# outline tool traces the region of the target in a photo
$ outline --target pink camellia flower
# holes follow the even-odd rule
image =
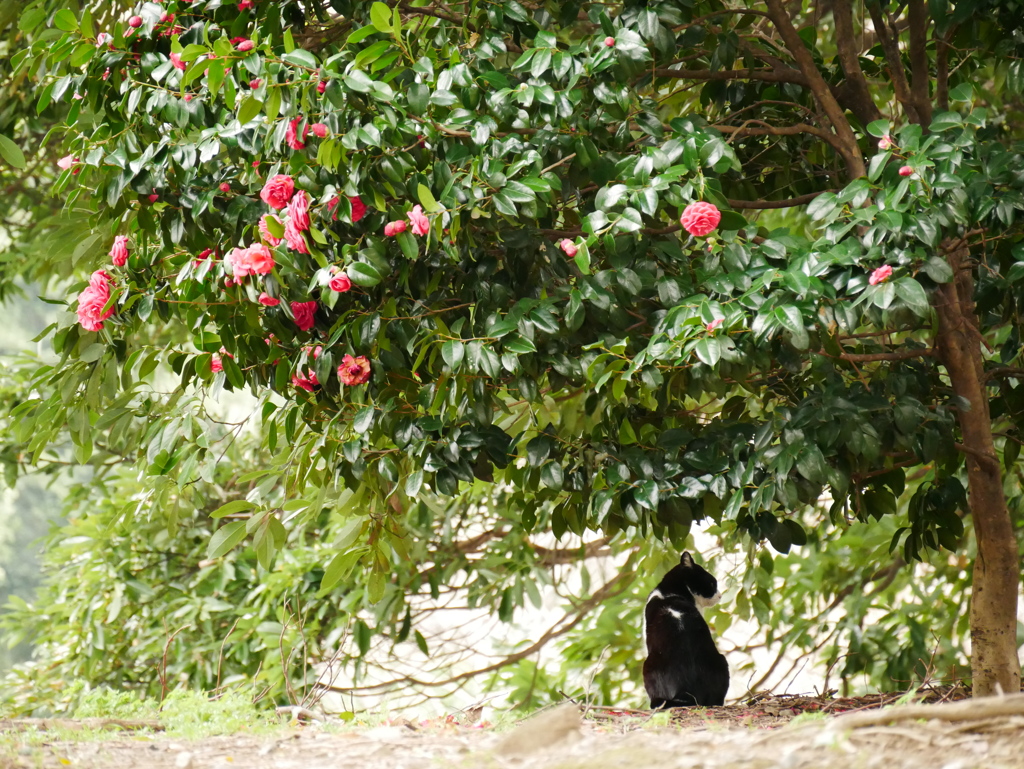
[[[187,67],[186,63],[181,61],[180,54],[176,52],[172,52],[169,56],[169,58],[174,68],[184,71]]]
[[[294,193],[294,183],[292,177],[287,175],[277,174],[269,178],[261,191],[260,196],[263,201],[273,208],[279,210],[285,208]]]
[[[292,384],[297,387],[305,390],[309,392],[313,392],[315,387],[319,386],[319,382],[314,371],[309,370],[305,376],[297,374],[293,375],[292,380]]]
[[[895,142],[892,139],[889,134],[886,134],[878,140],[878,148],[881,150],[887,150],[892,148],[896,146]]]
[[[128,22],[129,26],[133,28],[138,28],[142,26],[143,20],[141,16],[135,15],[130,18]]]
[[[724,319],[718,318],[705,325],[706,331],[710,332],[712,331],[724,322]]]
[[[96,270],[90,278],[89,285],[79,294],[78,301],[77,314],[82,327],[90,331],[98,331],[104,329],[103,321],[114,314],[114,308],[104,309],[110,298],[110,277],[104,270]]]
[[[106,68],[105,71],[102,76],[102,80],[106,81],[109,77],[111,72],[110,68]]]
[[[265,291],[259,295],[258,302],[262,305],[269,307],[273,307],[280,304],[280,300],[271,296]]]
[[[273,219],[280,226],[282,221],[272,214],[266,214],[259,220],[258,229],[263,240],[274,248],[282,242],[282,238],[275,237],[270,231],[267,223],[268,219]]]
[[[149,202],[153,203],[159,200],[159,194],[155,192],[152,192],[148,197]]]
[[[309,126],[304,124],[301,139],[299,136],[298,127],[302,119],[301,115],[290,121],[286,130],[285,139],[287,145],[294,150],[302,150],[306,146],[304,142],[309,130]]]
[[[237,6],[239,11],[245,11],[250,9],[254,7],[254,0],[241,0]]]
[[[414,235],[427,235],[429,232],[429,220],[423,213],[421,205],[417,205],[408,213],[408,218],[412,226],[412,231]]]
[[[289,248],[303,254],[309,254],[308,247],[302,233],[297,227],[294,220],[290,219],[285,223],[284,238]]]
[[[330,289],[336,292],[343,293],[349,291],[352,285],[350,278],[344,273],[334,275],[330,280],[328,285]]]
[[[337,372],[340,380],[347,385],[359,385],[363,384],[369,380],[371,371],[371,364],[365,356],[354,357],[348,354],[343,357],[342,363],[338,367]]]
[[[614,47],[616,42],[614,37],[608,36],[603,41],[606,47]]]
[[[325,91],[327,86],[327,81],[322,80],[318,82],[316,88],[318,93],[322,95]]]
[[[235,247],[228,255],[226,261],[230,267],[237,283],[243,278],[253,274],[268,274],[274,269],[275,263],[272,253],[267,246],[261,243],[256,243],[244,249]]]
[[[317,138],[324,138],[328,135],[329,131],[328,127],[324,124],[319,122],[313,124],[309,127]]]
[[[407,227],[406,221],[402,220],[396,220],[398,221],[393,221],[386,224],[384,230],[384,235],[387,237],[393,237],[405,231]]]
[[[296,324],[300,330],[306,331],[313,327],[315,323],[315,313],[317,306],[317,301],[311,301],[307,302],[291,302],[292,313]]]
[[[98,34],[96,39],[97,45],[101,46],[111,41],[113,37],[108,33],[102,32]]]
[[[572,240],[567,238],[559,241],[559,247],[568,257],[574,257],[578,252],[578,248]]]
[[[221,355],[217,353],[213,353],[211,357],[211,371],[215,373],[223,371],[223,365]]]
[[[243,39],[237,43],[236,48],[239,52],[246,52],[250,51],[254,48],[255,44],[253,40],[247,39]]]
[[[57,166],[63,170],[67,170],[73,167],[73,165],[79,162],[79,158],[77,158],[72,155],[67,156],[63,157],[57,161]]]
[[[194,96],[194,95],[190,93],[185,93],[187,94],[184,94],[183,98],[185,102],[189,102],[193,100]]]
[[[231,190],[231,185],[227,182],[222,182],[219,186],[219,190],[223,193],[229,193]]]
[[[680,223],[689,234],[697,237],[704,236],[716,229],[721,219],[721,213],[714,204],[703,202],[695,202],[688,205],[684,210],[680,218]]]
[[[128,236],[120,235],[115,237],[112,247],[109,254],[115,266],[124,266],[129,255],[128,244]]]
[[[886,281],[892,274],[894,269],[889,265],[882,265],[882,266],[874,270],[869,277],[869,284],[873,286]]]
[[[898,171],[899,175],[906,177],[907,176],[911,176],[915,170],[911,166],[907,165],[903,165]]]
[[[309,199],[305,191],[299,190],[294,195],[286,208],[286,212],[290,219],[290,221],[296,231],[300,232],[308,230],[310,226],[310,218],[308,213]]]
[[[258,78],[253,78],[249,83],[250,88],[254,90],[258,88],[262,84],[262,80]]]

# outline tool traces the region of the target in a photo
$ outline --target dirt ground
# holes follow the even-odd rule
[[[973,702],[953,690],[917,699],[930,705],[895,705],[891,696],[830,700],[808,697],[766,697],[735,706],[675,711],[671,714],[580,707],[570,702],[544,711],[510,730],[499,731],[463,715],[417,723],[403,721],[366,729],[296,721],[272,735],[237,734],[187,742],[155,732],[123,733],[104,740],[48,740],[38,732],[48,724],[0,723],[0,769],[80,767],[94,769],[149,767],[156,769],[225,769],[232,766],[265,769],[314,769],[355,766],[361,769],[507,768],[570,769],[734,769],[812,769],[910,769],[968,769],[972,767],[1024,769],[1024,695]]]

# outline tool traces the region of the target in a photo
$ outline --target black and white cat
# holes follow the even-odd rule
[[[729,669],[725,657],[718,651],[710,630],[699,609],[716,604],[721,597],[715,577],[695,563],[688,552],[683,552],[678,565],[671,569],[649,596],[644,615],[644,633],[648,655],[643,667],[644,684],[651,701],[651,707],[718,706],[723,705],[729,683]]]

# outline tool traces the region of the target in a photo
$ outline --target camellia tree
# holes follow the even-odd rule
[[[706,520],[784,552],[808,539],[795,513],[832,496],[821,530],[893,515],[912,471],[908,522],[891,539],[909,561],[927,549],[958,549],[969,510],[977,540],[971,608],[973,686],[977,696],[1020,689],[1015,622],[1020,558],[1002,475],[1017,464],[1024,414],[1020,347],[1022,158],[1003,93],[1019,93],[1022,80],[1010,2],[710,2],[303,2],[170,0],[137,5],[115,20],[34,2],[20,16],[20,28],[35,41],[14,56],[15,67],[39,81],[38,110],[62,99],[68,106],[57,190],[82,226],[53,256],[53,271],[88,276],[68,295],[69,314],[51,331],[58,362],[38,371],[34,395],[10,410],[26,457],[37,458],[67,428],[79,462],[97,462],[100,436],[127,437],[148,490],[130,508],[171,519],[203,504],[195,488],[223,456],[187,409],[151,409],[163,391],[178,403],[215,394],[253,412],[269,462],[237,480],[245,493],[215,510],[209,557],[218,558],[245,541],[267,569],[295,526],[340,505],[350,518],[325,561],[320,589],[327,591],[355,569],[366,573],[368,602],[380,601],[414,548],[423,491],[452,499],[473,482],[492,483],[515,531],[634,533],[682,543],[694,521]]]

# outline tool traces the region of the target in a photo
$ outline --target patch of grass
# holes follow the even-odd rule
[[[282,721],[275,716],[254,706],[249,697],[237,692],[228,692],[216,699],[211,699],[204,693],[181,689],[171,692],[165,700],[157,716],[169,735],[191,739],[209,736],[245,732],[265,732],[282,727]]]
[[[829,716],[825,712],[817,711],[803,712],[793,718],[788,724],[792,726],[797,726],[812,723],[821,722],[829,720]]]

